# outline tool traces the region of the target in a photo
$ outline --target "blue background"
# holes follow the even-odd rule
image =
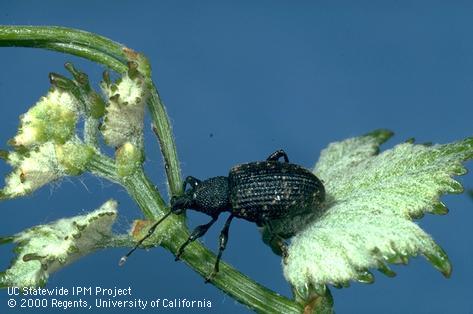
[[[397,133],[385,148],[413,136],[420,142],[446,143],[472,135],[473,67],[473,4],[469,1],[388,1],[383,2],[319,1],[292,3],[288,1],[214,1],[143,1],[136,5],[131,1],[10,1],[0,2],[0,24],[60,25],[78,28],[101,34],[145,53],[154,67],[154,76],[173,124],[183,174],[202,178],[225,174],[233,164],[262,159],[278,148],[284,148],[293,162],[312,168],[320,152],[329,142],[362,134],[377,128],[389,128]],[[392,280],[376,272],[376,281],[373,285],[353,284],[349,289],[332,289],[337,313],[472,313],[473,247],[473,200],[464,195],[442,197],[451,211],[447,216],[427,216],[419,222],[447,252],[453,265],[453,275],[448,281],[422,258],[411,259],[408,266],[393,267],[399,275]],[[246,313],[247,309],[211,286],[182,263],[175,263],[170,252],[157,248],[149,251],[139,250],[123,269],[116,266],[125,249],[111,249],[88,256],[53,275],[48,287],[75,286],[133,287],[134,297],[205,299],[213,301],[211,312]],[[31,226],[94,209],[111,197],[120,201],[120,216],[115,230],[123,232],[140,213],[123,189],[86,174],[80,178],[65,179],[24,198],[0,203],[0,234],[9,235]],[[49,87],[47,74],[52,71],[63,73],[64,61],[72,61],[97,83],[103,68],[77,58],[52,52],[22,48],[2,48],[0,52],[0,142],[3,149],[18,127],[18,115],[26,111]],[[242,220],[233,222],[224,260],[264,285],[284,295],[290,296],[290,290],[283,277],[279,259],[263,244],[254,225]],[[166,187],[157,142],[147,129],[147,170],[164,195]],[[223,218],[202,240],[215,251]],[[12,256],[12,245],[0,247],[0,267],[5,268]],[[6,291],[0,293],[0,313],[21,312],[8,309]],[[188,223],[192,226],[209,220],[204,215],[190,213]],[[473,187],[472,174],[459,179],[468,187]],[[2,177],[11,169],[1,163],[0,170]],[[184,313],[193,310],[181,309],[175,312]]]

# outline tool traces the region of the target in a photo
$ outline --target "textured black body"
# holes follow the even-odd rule
[[[229,195],[231,208],[229,209],[234,216],[256,223],[260,225],[271,220],[298,215],[319,208],[325,197],[325,191],[322,182],[311,172],[300,166],[286,162],[274,161],[264,161],[243,164],[235,166],[231,169],[228,177]]]

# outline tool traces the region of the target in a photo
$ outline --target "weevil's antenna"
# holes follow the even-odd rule
[[[126,262],[128,258],[144,241],[153,234],[158,225],[169,216],[172,212],[172,210],[171,210],[155,223],[152,226],[148,231],[148,232],[143,238],[139,240],[136,244],[125,256],[121,257],[120,261],[119,262],[119,266],[121,266]]]

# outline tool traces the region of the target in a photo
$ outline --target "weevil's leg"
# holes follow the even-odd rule
[[[183,191],[187,190],[186,189],[187,184],[188,184],[193,188],[197,187],[201,182],[200,180],[196,178],[191,176],[187,176],[183,182]]]
[[[274,232],[271,222],[267,219],[264,224],[267,228],[269,235],[270,233],[270,238],[268,242],[271,246],[272,247],[274,246],[280,250],[277,253],[283,257],[283,260],[284,264],[287,264],[288,250],[286,241],[279,235],[278,234]]]
[[[289,161],[288,157],[285,151],[281,149],[280,149],[271,154],[266,160],[269,161],[278,161],[282,156],[287,164]]]
[[[227,219],[219,237],[219,249],[216,261],[214,267],[214,269],[210,275],[206,278],[205,283],[207,283],[212,280],[212,279],[219,271],[219,265],[222,254],[226,247],[226,246],[228,239],[229,228],[232,220],[235,217],[231,214]]]
[[[196,227],[188,238],[181,246],[178,250],[177,255],[176,253],[175,261],[178,261],[184,250],[187,245],[199,238],[203,236],[213,224],[217,221],[218,217],[219,216],[213,216],[211,221],[206,224],[200,225]]]

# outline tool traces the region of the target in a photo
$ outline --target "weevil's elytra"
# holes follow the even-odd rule
[[[171,198],[171,210],[150,228],[147,235],[140,240],[120,261],[120,265],[151,235],[160,223],[172,213],[179,214],[190,208],[208,215],[212,218],[208,223],[196,227],[188,238],[181,246],[176,255],[177,261],[187,245],[204,235],[207,231],[217,220],[219,215],[226,211],[231,212],[220,234],[218,254],[213,271],[207,278],[206,283],[219,271],[219,262],[227,243],[230,224],[235,216],[255,223],[259,226],[266,226],[271,236],[270,242],[275,242],[279,247],[278,251],[285,258],[287,254],[286,244],[280,235],[274,233],[271,224],[271,220],[289,218],[306,213],[320,210],[325,197],[325,190],[323,184],[313,173],[298,165],[290,163],[286,153],[282,150],[278,150],[269,156],[266,161],[253,162],[234,166],[230,171],[227,177],[223,176],[215,177],[202,181],[190,176],[186,178],[183,184],[184,195]],[[191,187],[186,190],[187,184]],[[285,161],[280,161],[281,157]]]
[[[256,223],[260,226],[264,224],[266,220],[279,219],[289,216],[298,215],[311,210],[320,205],[324,198],[324,189],[320,180],[309,171],[302,167],[294,164],[276,161],[268,161],[264,162],[257,162],[238,165],[231,169],[228,177],[230,196],[230,210],[233,215]]]

